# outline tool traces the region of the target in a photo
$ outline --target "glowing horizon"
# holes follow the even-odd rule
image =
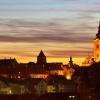
[[[12,56],[12,57],[8,55],[8,57],[6,54],[6,57],[1,57],[1,59],[16,59],[18,63],[27,63],[32,62],[36,63],[37,61],[37,57],[24,57]],[[62,58],[58,57],[59,58],[55,57],[53,58],[54,57],[50,57],[46,56],[47,60],[47,63],[57,63],[68,64],[70,59],[70,57],[60,57]],[[71,57],[74,59],[72,59],[74,64],[77,64],[81,66],[85,59],[85,57]]]
[[[26,57],[28,58],[20,57],[16,58],[18,57],[11,57],[13,58],[7,57],[9,58],[0,58],[3,59],[16,59],[18,63],[27,63],[32,62],[36,63],[37,62],[37,58],[31,58],[29,57],[30,58]],[[65,58],[47,58],[47,63],[60,63],[64,64],[64,65],[69,63],[69,58],[67,57]],[[85,57],[78,57],[80,58],[73,57],[73,63],[81,66],[85,59]]]

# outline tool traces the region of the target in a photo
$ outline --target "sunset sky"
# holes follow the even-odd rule
[[[41,49],[42,49],[48,58],[48,61],[62,61],[65,63],[67,60],[65,58],[72,56],[75,58],[82,58],[89,54],[92,55],[93,49],[93,40],[95,37],[96,32],[97,34],[98,23],[100,19],[100,0],[0,0],[0,58],[10,57],[14,58],[14,57],[18,60],[23,62],[32,61],[36,61],[36,57]],[[60,59],[55,59],[58,58]]]

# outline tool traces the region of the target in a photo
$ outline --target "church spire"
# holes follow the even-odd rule
[[[99,22],[98,33],[96,34],[96,38],[100,39],[100,20]]]
[[[42,50],[41,50],[38,56],[41,57],[45,57],[45,56]]]
[[[42,49],[37,57],[37,64],[41,64],[40,65],[46,64],[46,57],[43,52]]]
[[[72,57],[70,57],[69,64],[70,67],[73,67],[73,62]]]

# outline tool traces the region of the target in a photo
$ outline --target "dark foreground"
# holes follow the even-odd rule
[[[97,95],[93,95],[79,94],[71,94],[61,93],[58,93],[54,94],[47,94],[42,96],[38,96],[38,97],[34,95],[0,95],[0,100],[100,100],[100,98],[99,94]]]

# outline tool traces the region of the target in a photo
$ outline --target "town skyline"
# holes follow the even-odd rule
[[[0,98],[4,100],[12,100],[16,99],[21,100],[80,100],[100,100],[100,41],[100,0],[0,0]]]
[[[68,63],[70,55],[71,56],[72,56],[75,63],[82,63],[87,55],[93,55],[93,41],[98,30],[98,23],[100,19],[99,16],[100,16],[99,11],[100,1],[98,0],[87,1],[85,0],[41,0],[43,1],[37,0],[16,0],[12,1],[10,0],[6,0],[4,1],[0,1],[0,58],[15,58],[20,62],[27,62],[32,61],[36,62],[36,58],[41,49],[42,49],[47,57],[47,61],[49,62],[53,62],[58,60],[58,62]]]

